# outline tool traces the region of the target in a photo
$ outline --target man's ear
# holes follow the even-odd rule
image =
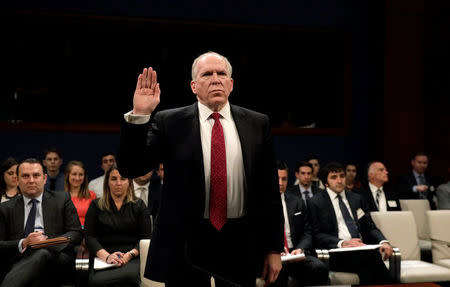
[[[196,84],[196,82],[195,81],[191,81],[190,85],[191,87],[192,92],[196,95],[197,95]]]

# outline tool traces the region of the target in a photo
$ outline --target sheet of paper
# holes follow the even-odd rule
[[[345,252],[352,251],[369,250],[377,249],[382,245],[378,244],[373,244],[375,245],[368,245],[357,247],[338,248],[334,249],[330,249],[329,252]]]
[[[110,268],[115,267],[118,265],[116,264],[109,264],[104,261],[101,259],[97,257],[95,257],[94,262],[94,270],[98,270]]]

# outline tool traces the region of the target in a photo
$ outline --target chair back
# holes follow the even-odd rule
[[[450,240],[450,210],[431,210],[427,212],[430,231],[430,236],[432,244],[432,248],[433,262],[435,263],[441,260],[450,259],[450,246],[449,248]]]
[[[417,236],[416,222],[415,222],[413,214],[411,211],[391,211],[387,212],[371,212],[372,219],[376,225],[390,243],[395,247],[399,248],[402,260],[420,260],[420,253],[419,242]]]
[[[428,199],[409,199],[407,200],[403,199],[399,201],[403,211],[412,211],[416,223],[418,238],[424,240],[430,240],[430,233],[428,223],[427,215],[427,211],[430,210],[430,205]]]

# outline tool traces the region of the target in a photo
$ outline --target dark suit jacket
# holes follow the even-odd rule
[[[291,186],[287,188],[286,193],[294,194],[298,196],[303,199],[302,195],[300,191],[299,185],[297,184],[292,186]],[[312,192],[313,196],[318,193],[321,192],[323,192],[323,190],[318,187],[317,186],[312,184],[311,187]]]
[[[148,207],[152,216],[153,220],[155,220],[159,209],[161,198],[162,186],[161,181],[159,177],[156,178],[151,180],[150,187],[149,185],[148,200]]]
[[[120,149],[118,155],[118,165],[121,175],[132,178],[145,174],[149,166],[153,166],[162,161],[164,165],[165,173],[161,202],[150,247],[145,276],[156,281],[166,281],[172,272],[176,272],[176,263],[171,260],[185,242],[192,225],[202,220],[205,207],[205,183],[203,158],[198,111],[198,103],[185,107],[157,112],[150,124],[135,125],[124,122],[122,126]],[[246,242],[254,242],[255,253],[263,257],[265,253],[272,251],[281,252],[283,248],[283,217],[269,120],[267,116],[231,104],[231,112],[240,138],[245,174],[245,210],[249,225],[249,233],[252,237]]]
[[[293,249],[301,248],[307,253],[311,252],[312,244],[312,232],[308,217],[307,209],[302,199],[298,195],[285,193],[285,199],[291,235],[291,239],[294,246]]]
[[[339,241],[341,240],[338,236],[338,228],[336,216],[331,200],[327,191],[315,195],[309,202],[308,208],[310,212],[310,221],[312,226],[315,243],[317,248],[329,249],[336,248]],[[377,244],[385,238],[375,225],[370,216],[370,212],[361,196],[353,192],[345,191],[352,213],[353,217],[357,223],[359,231],[362,237],[363,242],[367,244]],[[357,209],[362,209],[365,214],[357,221]]]
[[[60,251],[64,250],[73,251],[73,247],[80,244],[82,239],[81,226],[76,209],[71,200],[69,193],[65,192],[44,191],[42,199],[42,209],[45,234],[50,238],[64,236],[70,238],[70,244],[66,245],[59,245],[56,249]],[[0,205],[0,250],[6,252],[13,258],[19,254],[18,247],[19,242],[24,236],[24,200],[22,195]]]
[[[419,192],[413,192],[413,186],[418,185],[415,177],[412,171],[407,174],[403,175],[399,177],[398,182],[397,191],[401,199],[421,199]],[[436,206],[434,202],[433,197],[435,194],[436,188],[432,178],[429,174],[425,174],[425,179],[429,188],[425,194],[425,198],[429,200],[431,209],[436,209]]]
[[[393,189],[386,186],[384,186],[383,189],[386,199],[386,203],[387,211],[399,211],[402,209],[401,208],[398,195],[397,195]],[[361,195],[365,201],[370,211],[378,211],[378,208],[373,197],[372,193],[368,184],[367,184],[362,186],[362,187],[355,190],[355,193],[357,193]],[[390,207],[388,203],[388,201],[395,201],[395,202],[397,206],[395,207]]]

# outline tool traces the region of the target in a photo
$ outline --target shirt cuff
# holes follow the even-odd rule
[[[417,187],[417,185],[415,185],[415,187],[414,185],[412,189],[414,193],[415,191],[417,193],[418,192]]]
[[[344,240],[340,240],[337,244],[338,249],[339,248],[342,248],[342,243],[343,245]]]
[[[383,240],[379,242],[380,245],[384,243],[386,243],[390,244],[391,243],[387,240]]]
[[[136,115],[132,113],[132,111],[129,112],[123,115],[126,122],[133,124],[145,124],[150,120],[150,116],[152,115]]]
[[[23,249],[22,247],[22,243],[24,239],[21,239],[18,244],[18,247],[19,253],[22,253]]]

